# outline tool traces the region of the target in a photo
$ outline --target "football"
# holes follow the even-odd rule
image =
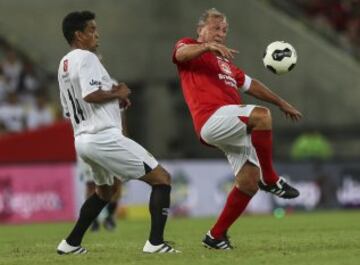
[[[263,56],[263,60],[264,66],[272,72],[276,74],[284,74],[290,71],[295,67],[297,60],[297,54],[295,48],[290,44],[284,41],[276,41],[269,44],[266,48]]]

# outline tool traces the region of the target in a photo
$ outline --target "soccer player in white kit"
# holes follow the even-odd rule
[[[178,252],[164,241],[163,236],[170,200],[170,175],[164,168],[160,166],[155,158],[141,146],[122,134],[120,110],[119,105],[129,106],[130,102],[128,98],[130,91],[126,84],[114,85],[108,73],[95,54],[97,49],[99,36],[95,20],[95,14],[89,11],[70,12],[63,20],[62,27],[64,36],[72,49],[61,59],[58,74],[61,102],[65,115],[70,118],[73,127],[77,154],[91,167],[96,185],[96,192],[85,201],[81,208],[79,217],[73,229],[67,237],[61,241],[57,248],[57,254],[83,254],[88,251],[80,245],[87,229],[103,208],[110,200],[113,194],[112,186],[115,175],[123,181],[134,179],[139,179],[151,185],[152,189],[150,197],[149,207],[151,218],[151,226],[150,235],[143,248],[143,252],[150,253]]]

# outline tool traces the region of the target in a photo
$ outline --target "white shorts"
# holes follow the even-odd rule
[[[136,142],[122,135],[119,129],[112,128],[95,134],[82,134],[75,137],[75,145],[78,155],[92,168],[94,182],[98,185],[112,185],[115,177],[123,181],[140,178],[155,168],[158,164],[157,160],[146,150]]]
[[[77,163],[76,167],[77,175],[80,179],[82,181],[86,183],[87,182],[94,182],[93,172],[89,164],[85,163],[85,162],[78,154],[77,156]]]
[[[252,110],[257,106],[253,105],[228,105],[220,108],[211,116],[203,126],[200,133],[201,138],[207,143],[221,149],[226,155],[235,175],[237,175],[241,168],[242,168],[246,161],[248,161],[260,168],[260,167],[257,155],[251,141],[251,135],[247,133],[247,124],[240,119],[248,119]]]

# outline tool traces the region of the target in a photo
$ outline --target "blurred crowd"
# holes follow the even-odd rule
[[[11,133],[34,129],[52,123],[58,116],[58,103],[51,101],[48,93],[49,89],[48,80],[40,69],[24,54],[10,44],[0,36],[0,134],[7,133]],[[300,12],[302,17],[309,21],[312,27],[317,29],[335,41],[348,52],[356,58],[360,59],[360,0],[294,0],[290,1],[284,0],[273,0],[273,2],[282,2]]]
[[[295,0],[291,2],[297,6],[307,18],[309,18],[311,22],[311,26],[318,29],[337,42],[349,53],[355,56],[359,59],[360,57],[360,0]]]
[[[0,134],[16,133],[27,130],[32,130],[53,123],[56,118],[56,111],[55,104],[49,101],[48,92],[48,81],[44,72],[37,68],[29,58],[20,52],[6,41],[0,37]]]

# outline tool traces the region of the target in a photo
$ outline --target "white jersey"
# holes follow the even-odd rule
[[[70,118],[73,126],[75,136],[85,133],[92,134],[111,128],[119,128],[122,132],[122,125],[119,104],[117,99],[103,103],[88,103],[82,99],[91,93],[96,91],[100,88],[105,91],[109,91],[114,83],[108,73],[95,54],[89,51],[80,49],[76,49],[71,51],[63,57],[60,63],[58,71],[58,78],[60,93],[61,104],[65,115]]]

